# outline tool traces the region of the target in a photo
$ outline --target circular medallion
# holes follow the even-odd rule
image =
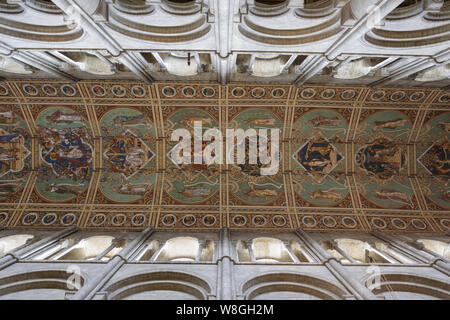
[[[412,225],[417,229],[421,230],[425,230],[427,227],[426,223],[421,220],[415,219],[414,218],[411,222]]]
[[[98,214],[94,216],[91,221],[94,226],[99,226],[103,224],[106,220],[106,216],[103,214]]]
[[[168,214],[164,216],[162,220],[163,225],[168,226],[172,226],[174,225],[176,221],[176,217],[175,216],[171,214]]]
[[[341,94],[341,98],[344,100],[349,100],[353,99],[356,95],[356,92],[357,91],[349,89],[351,90],[346,90]]]
[[[216,222],[216,217],[212,215],[207,215],[203,217],[202,221],[205,226],[213,226]]]
[[[386,228],[386,223],[383,219],[379,218],[374,218],[371,220],[373,225],[377,228],[382,229]]]
[[[201,91],[203,96],[207,98],[211,98],[215,96],[216,93],[214,88],[210,87],[203,87]]]
[[[103,87],[99,85],[96,85],[92,87],[91,90],[95,96],[100,97],[102,97],[106,95],[106,91]]]
[[[29,84],[25,84],[24,86],[23,84],[23,89],[25,93],[31,96],[36,96],[38,93],[38,89],[33,85]]]
[[[302,218],[302,222],[306,227],[310,227],[311,228],[316,226],[317,224],[317,222],[315,218],[311,216],[305,216]]]
[[[194,97],[196,93],[196,91],[193,87],[189,86],[185,86],[187,87],[183,87],[182,92],[183,96],[190,98],[190,97]]]
[[[287,222],[286,218],[281,215],[277,215],[273,217],[272,221],[275,226],[282,227],[286,225],[287,223]]]
[[[414,93],[410,95],[409,99],[413,102],[417,102],[423,100],[424,96],[425,98],[425,93],[423,92],[414,92]]]
[[[51,96],[56,96],[57,94],[57,89],[54,87],[50,85],[46,84],[42,86],[42,90],[46,95]]]
[[[175,88],[174,88],[170,86],[166,86],[162,88],[162,94],[166,97],[172,97],[176,95],[176,91]]]
[[[404,220],[397,218],[395,218],[391,220],[392,224],[395,228],[400,229],[402,230],[407,228],[407,224],[406,223]]]
[[[265,94],[266,93],[264,88],[258,87],[256,88],[254,88],[251,92],[252,97],[257,98],[262,98]]]
[[[440,222],[441,225],[446,229],[450,229],[450,219],[441,219]],[[0,220],[1,222],[1,217]]]
[[[0,94],[1,96],[5,96],[7,95],[9,91],[8,90],[5,86],[1,85],[0,86]]]
[[[254,225],[259,227],[263,226],[267,223],[267,219],[263,216],[262,215],[258,215],[253,217],[252,221]]]
[[[247,220],[244,216],[240,215],[237,215],[233,217],[233,221],[232,219],[234,225],[239,226],[244,226],[246,224]]]
[[[49,225],[53,224],[56,220],[57,219],[57,215],[53,213],[49,214],[46,214],[42,219],[42,223],[45,225]]]
[[[126,90],[123,86],[117,85],[115,85],[111,87],[111,89],[112,93],[117,97],[121,97],[125,96],[126,92]]]
[[[236,98],[240,98],[244,96],[245,95],[245,91],[244,89],[240,87],[237,87],[233,89],[231,93],[232,93],[232,96]]]
[[[334,89],[328,89],[324,90],[321,94],[321,97],[324,99],[330,99],[334,98],[334,97],[336,93]]]
[[[342,223],[345,227],[350,228],[355,228],[357,225],[357,223],[355,219],[351,217],[346,217],[342,218]]]
[[[313,98],[316,94],[316,91],[315,90],[311,88],[306,88],[308,89],[304,89],[301,93],[301,96],[305,99],[309,99]]]
[[[146,219],[146,216],[143,214],[137,214],[133,216],[131,220],[132,225],[136,226],[140,226],[143,225]]]
[[[131,89],[132,93],[137,97],[142,97],[144,96],[146,92],[144,88],[140,86],[133,86]]]
[[[75,88],[69,85],[62,85],[60,88],[64,95],[72,97],[73,96],[77,93],[76,92]]]
[[[286,92],[283,88],[276,88],[274,89],[273,89],[271,93],[272,97],[277,98],[281,98],[285,96]]]
[[[6,221],[8,217],[8,214],[5,212],[0,212],[0,224]]]
[[[402,100],[406,95],[407,94],[403,91],[396,91],[398,92],[394,92],[390,97],[391,100],[395,102]]]
[[[124,224],[126,220],[126,216],[123,214],[118,214],[114,216],[111,221],[114,226],[120,226]]]
[[[330,216],[326,216],[322,218],[322,222],[326,227],[330,228],[334,228],[337,224],[336,220],[332,217]]]
[[[439,99],[439,102],[443,103],[447,103],[450,102],[450,94],[446,94],[442,95]]]
[[[22,221],[23,225],[31,225],[35,223],[38,217],[38,214],[36,213],[28,213],[30,214],[25,215]]]
[[[75,222],[76,218],[75,214],[69,213],[70,214],[65,214],[61,219],[61,223],[66,226],[71,225]]]
[[[196,217],[193,215],[185,215],[182,219],[182,223],[186,226],[191,226],[195,224],[196,222]]]
[[[381,90],[374,92],[371,96],[371,100],[376,101],[378,101],[384,98],[386,94],[385,91]]]

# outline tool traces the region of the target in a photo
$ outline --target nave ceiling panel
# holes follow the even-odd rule
[[[149,85],[137,82],[87,81],[74,84],[62,82],[6,81],[0,85],[0,148],[0,221],[2,225],[26,228],[61,228],[70,224],[90,229],[141,229],[149,225],[162,229],[210,230],[225,226],[241,230],[274,230],[299,228],[326,231],[378,230],[440,232],[449,228],[449,128],[450,118],[448,92],[426,88],[386,88],[305,86],[300,88],[285,85],[237,84],[222,86],[216,84],[171,82]],[[260,176],[261,165],[204,164],[176,165],[168,156],[175,143],[169,139],[175,129],[192,129],[194,121],[201,121],[204,130],[215,127],[224,133],[226,129],[263,129],[280,128],[281,163],[278,173],[271,176]]]

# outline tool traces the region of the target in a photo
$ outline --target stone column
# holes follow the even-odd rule
[[[421,244],[417,243],[415,248],[398,239],[391,235],[375,230],[370,233],[379,239],[380,239],[386,242],[398,250],[404,252],[429,265],[435,269],[448,276],[450,276],[450,266],[443,257],[436,255],[431,254],[422,250]]]
[[[233,281],[232,272],[234,260],[231,257],[231,253],[230,232],[228,228],[222,228],[220,231],[220,240],[218,248],[218,270],[217,293],[217,299],[222,300],[230,300],[234,299],[233,288]]]
[[[256,260],[252,245],[253,244],[253,240],[247,240],[245,243],[247,247],[249,254],[251,262],[255,262]]]
[[[298,264],[301,262],[292,250],[290,246],[290,245],[289,241],[283,241],[284,246],[289,255],[294,263]]]
[[[198,262],[200,261],[203,249],[205,245],[206,241],[207,240],[198,240],[199,245],[196,255],[195,261]]]
[[[319,259],[324,266],[336,277],[338,281],[344,285],[351,294],[355,296],[356,299],[361,300],[374,300],[378,299],[372,292],[361,283],[357,280],[353,278],[337,260],[333,257],[318,243],[307,234],[307,233],[300,229],[296,229],[296,233],[301,240],[310,248]]]
[[[101,273],[88,282],[74,294],[71,298],[71,300],[89,300],[93,299],[97,292],[99,292],[102,288],[107,282],[127,261],[133,254],[148,238],[154,231],[150,226],[140,233],[138,237],[131,242],[122,250],[118,254],[111,258],[107,264],[104,267]]]
[[[50,246],[57,242],[61,239],[66,237],[78,231],[78,227],[70,227],[54,234],[41,240],[17,250],[12,251],[7,253],[0,258],[0,270],[4,269],[9,266],[21,259],[24,259],[40,250]]]

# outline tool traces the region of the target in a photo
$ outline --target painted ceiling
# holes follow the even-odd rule
[[[298,228],[325,231],[367,231],[373,229],[407,232],[442,232],[450,229],[450,94],[438,89],[341,87],[236,84],[225,86],[208,83],[159,83],[151,85],[135,82],[60,82],[6,81],[0,84],[0,225],[17,228],[63,228],[74,224],[85,229],[115,230],[138,230],[150,226],[160,229],[215,230],[225,226],[235,230],[285,231]],[[224,132],[226,128],[282,128],[280,146],[282,160],[278,174],[271,176],[261,176],[243,167],[229,164],[176,166],[167,155],[175,143],[169,140],[172,131],[179,128],[191,129],[193,121],[201,119],[204,128],[216,127]]]

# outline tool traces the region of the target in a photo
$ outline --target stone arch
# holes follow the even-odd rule
[[[440,280],[422,276],[418,276],[413,274],[399,273],[381,274],[380,284],[373,289],[372,292],[377,295],[383,296],[387,299],[429,299],[430,297],[438,299],[443,299],[447,300],[450,299],[450,284]]]
[[[122,249],[119,246],[112,248],[115,238],[111,236],[94,236],[85,238],[80,241],[73,246],[72,249],[57,259],[58,260],[88,260],[93,259],[100,255],[104,251],[111,247],[111,249],[105,254],[103,258],[109,259],[116,254]]]
[[[446,243],[442,241],[435,240],[429,239],[418,239],[417,241],[422,244],[424,245],[425,249],[429,250],[445,258],[450,260],[450,243]]]
[[[289,253],[286,248],[284,243],[280,240],[275,238],[263,237],[253,239],[252,244],[252,248],[255,258],[256,262],[292,262],[292,258],[290,257]]]
[[[307,297],[316,299],[333,300],[340,300],[346,295],[345,291],[335,285],[323,280],[313,277],[301,274],[287,273],[271,273],[256,277],[244,283],[242,287],[242,292],[247,300],[255,299],[264,294],[286,292],[301,294],[305,298]],[[270,297],[271,299],[276,297],[275,295]]]
[[[166,271],[159,271],[161,272],[143,273],[122,279],[110,285],[106,290],[109,294],[110,300],[117,300],[131,298],[139,294],[148,293],[147,298],[153,299],[168,298],[173,297],[180,298],[172,293],[175,292],[189,296],[187,298],[202,300],[206,300],[211,292],[211,287],[206,281],[195,275],[180,272]],[[171,296],[164,296],[167,291],[171,292]],[[139,299],[144,298],[140,294]]]
[[[0,255],[1,255],[15,249],[24,245],[30,240],[34,238],[34,236],[33,235],[25,234],[21,234],[17,235],[12,235],[0,238]]]
[[[158,257],[157,260],[163,261],[195,261],[200,245],[198,239],[193,237],[175,237],[167,240]]]
[[[394,258],[392,253],[385,249],[388,247],[377,241],[369,243],[368,242],[350,238],[339,238],[332,241],[334,242],[324,242],[323,244],[326,250],[333,256],[341,262],[346,263],[397,263],[400,261],[404,263],[408,263],[408,261],[402,257],[400,258],[396,254]]]
[[[52,299],[64,299],[65,292],[74,290],[68,287],[68,280],[70,275],[64,270],[44,270],[18,274],[11,276],[0,278],[0,299],[41,299],[45,298]],[[85,279],[80,275],[80,287],[85,283]]]

